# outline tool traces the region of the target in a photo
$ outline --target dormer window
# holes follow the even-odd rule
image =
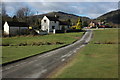
[[[46,23],[46,20],[43,21]]]

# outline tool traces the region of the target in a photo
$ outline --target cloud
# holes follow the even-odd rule
[[[39,11],[41,13],[45,13],[53,11],[62,11],[70,13],[72,13],[76,12],[77,14],[77,8],[75,11],[75,8],[71,6],[73,4],[69,3],[64,2],[66,3],[62,2],[57,2],[49,3],[51,2],[46,2],[40,3],[42,2],[36,3],[37,2],[33,3],[27,3],[30,5],[34,8],[33,10]]]
[[[2,0],[5,2],[119,2],[119,0]]]
[[[6,7],[8,13],[10,14],[15,13],[16,10],[21,7],[28,6],[32,11],[36,13],[39,12],[39,14],[47,13],[53,11],[62,11],[68,13],[79,15],[82,15],[87,16],[91,18],[95,18],[103,14],[112,10],[114,10],[118,8],[117,2],[7,2],[6,5],[7,9]]]
[[[11,16],[13,16],[19,8],[28,6],[23,2],[4,2],[4,5],[6,9],[7,14]]]

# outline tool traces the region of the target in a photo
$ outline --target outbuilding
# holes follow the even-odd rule
[[[28,33],[29,25],[27,23],[23,22],[10,22],[6,21],[4,22],[3,23],[3,27],[4,35],[9,35],[7,36],[12,35],[24,35]]]

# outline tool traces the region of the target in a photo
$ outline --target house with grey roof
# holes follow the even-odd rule
[[[56,33],[55,32],[55,30],[62,30],[64,28],[65,29],[69,28],[68,24],[64,23],[66,22],[60,21],[59,20],[55,15],[54,17],[48,16],[44,16],[42,20],[41,21],[41,30],[46,31],[49,33],[50,32]]]

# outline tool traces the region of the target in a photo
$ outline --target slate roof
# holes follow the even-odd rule
[[[23,22],[13,22],[7,21],[8,24],[11,28],[11,26],[14,27],[29,27],[29,25],[27,23]],[[5,23],[5,21],[2,21],[2,27]]]
[[[58,18],[50,16],[45,16],[51,21],[59,21]]]
[[[60,21],[58,18],[50,16],[45,16],[51,21],[59,21],[59,24],[62,25],[68,25],[70,24],[66,21]]]

